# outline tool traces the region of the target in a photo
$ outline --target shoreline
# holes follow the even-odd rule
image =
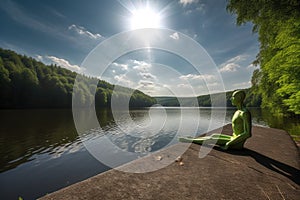
[[[42,197],[40,199],[44,200],[51,199],[166,199],[214,199],[219,198],[232,199],[247,198],[251,199],[276,198],[298,199],[300,195],[299,178],[299,150],[286,131],[276,129],[253,126],[253,137],[248,140],[245,145],[245,149],[238,151],[230,150],[225,152],[217,148],[213,148],[206,157],[199,159],[199,145],[192,144],[182,156],[184,165],[181,166],[175,161],[166,167],[156,171],[145,173],[127,173],[113,169],[100,174]],[[138,159],[124,165],[119,168],[134,170],[149,168],[156,163],[164,162],[168,159],[172,159],[176,153],[176,149],[180,148],[181,143],[175,145],[149,156]],[[212,132],[217,132],[221,131],[228,134],[231,132],[231,125],[226,125]],[[159,160],[154,159],[156,155],[161,155],[163,159]]]

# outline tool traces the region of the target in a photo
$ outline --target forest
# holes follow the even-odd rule
[[[270,110],[273,114],[286,115],[300,115],[300,0],[275,0],[271,1],[267,0],[249,0],[245,1],[235,0],[229,0],[227,6],[227,10],[231,13],[236,15],[236,19],[237,25],[242,25],[249,22],[253,23],[253,32],[258,34],[260,45],[260,49],[256,60],[252,63],[259,66],[259,69],[255,70],[252,77],[252,93],[257,96],[261,96],[262,103],[261,107]]]
[[[179,98],[173,97],[156,97],[157,103],[163,106],[172,107],[182,106],[185,107],[211,107],[212,103],[211,98],[214,102],[214,106],[219,107],[234,107],[231,103],[230,99],[234,91],[227,91],[226,93],[225,91],[225,96],[226,98],[224,103],[223,97],[224,93],[218,93],[213,94],[201,95],[197,97],[197,102],[195,102],[195,98],[191,97],[183,97]],[[252,88],[248,88],[246,89],[242,89],[244,90],[246,94],[246,98],[244,104],[248,107],[260,107],[261,105],[261,96],[254,93],[253,94]]]
[[[94,101],[96,107],[110,107],[112,94],[115,86],[105,81],[81,75],[61,67],[54,65],[46,65],[30,57],[23,55],[19,55],[13,51],[9,50],[0,49],[0,108],[72,108],[72,97],[74,88],[78,106],[92,106]],[[188,97],[179,98],[173,97],[161,97],[153,98],[145,94],[140,91],[118,86],[117,95],[117,100],[122,101],[123,99],[130,98],[129,107],[147,107],[152,105],[158,103],[164,106],[198,106],[211,107],[211,98],[210,94],[197,97],[198,103],[193,102],[193,99]],[[253,107],[259,107],[261,103],[261,95],[253,92],[253,88],[244,90],[247,95],[246,102],[246,106]],[[226,106],[232,106],[230,100],[233,90],[226,93]],[[222,102],[217,102],[220,94],[212,94],[217,106],[224,106]],[[76,78],[79,82],[73,86]],[[128,96],[132,93],[131,97]],[[182,105],[178,102],[180,101]]]
[[[46,65],[30,57],[23,55],[19,55],[13,51],[0,48],[0,108],[72,108],[72,95],[74,83],[76,78],[80,80],[78,84],[75,84],[76,90],[76,99],[80,100],[76,102],[81,106],[92,106],[95,101],[96,107],[110,107],[111,97],[115,86],[105,81],[82,75],[76,76],[79,74],[55,65]],[[155,99],[139,91],[123,87],[119,87],[118,91],[116,95],[120,100],[127,97],[132,93],[129,104],[130,107],[147,107],[156,103]],[[92,91],[96,91],[94,96]]]

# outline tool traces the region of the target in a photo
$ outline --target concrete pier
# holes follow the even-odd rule
[[[243,150],[233,150],[223,151],[215,146],[205,158],[199,158],[200,145],[192,144],[182,156],[182,165],[175,161],[168,166],[159,170],[147,173],[126,173],[115,169],[111,170],[47,195],[41,198],[42,200],[59,199],[69,200],[86,199],[167,199],[173,200],[178,199],[278,199],[292,199],[296,200],[300,199],[300,195],[299,152],[298,148],[292,140],[288,133],[282,130],[254,126],[252,130],[252,137],[247,141]],[[159,162],[164,162],[168,159],[173,158],[172,154],[184,146],[180,143],[169,148],[147,157],[132,162],[120,167],[125,170],[134,167],[138,170],[157,164]],[[231,125],[227,125],[213,132],[222,132],[226,134],[232,134]],[[162,159],[156,159],[158,155]]]

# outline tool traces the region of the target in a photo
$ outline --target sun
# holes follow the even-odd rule
[[[151,9],[151,8],[148,7],[132,11],[132,15],[130,19],[130,25],[132,30],[136,29],[149,28],[157,28],[161,27],[161,16],[156,12]]]

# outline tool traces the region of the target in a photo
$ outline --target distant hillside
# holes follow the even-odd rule
[[[178,98],[174,97],[154,97],[157,101],[157,103],[163,105],[161,106],[174,107],[182,106],[185,107],[193,107],[197,106],[202,107],[211,107],[211,96],[214,100],[216,106],[224,107],[221,97],[224,93],[214,93],[216,94],[208,95],[202,95],[197,97],[198,105],[194,98],[190,97],[182,97]],[[252,92],[251,88],[243,89],[246,93],[245,105],[248,107],[260,107],[261,101],[261,97],[256,95]],[[230,99],[231,96],[234,91],[230,91],[226,92],[226,104],[225,106],[229,107],[233,107],[232,106]]]
[[[74,82],[77,75],[77,73],[55,65],[46,65],[30,57],[20,55],[10,50],[5,50],[0,48],[0,108],[70,108],[72,104],[72,95]],[[97,107],[110,107],[110,101],[114,85],[101,80],[95,86],[96,79],[84,76],[80,76],[82,80],[80,84],[76,85],[78,98],[80,101],[80,105],[90,106],[94,99]],[[155,99],[139,91],[123,87],[121,91],[117,94],[118,98],[123,98],[133,92],[130,101],[130,107],[145,107],[150,106],[156,103]],[[96,89],[96,95],[94,96],[91,91]]]

